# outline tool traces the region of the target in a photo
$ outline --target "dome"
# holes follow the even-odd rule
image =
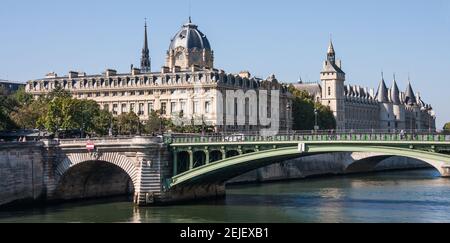
[[[211,50],[210,44],[206,36],[202,32],[198,30],[198,26],[192,23],[190,19],[188,23],[182,26],[182,29],[176,34],[172,40],[170,45],[169,50],[174,50],[178,48],[178,47],[182,47],[188,50],[195,49],[195,48],[200,49],[204,49]]]

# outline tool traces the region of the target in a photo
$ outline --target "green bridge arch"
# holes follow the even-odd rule
[[[421,160],[437,169],[442,176],[450,176],[450,156],[432,151],[434,146],[430,144],[416,144],[419,145],[428,146],[430,151],[420,150],[411,145],[407,145],[403,143],[388,144],[378,143],[356,144],[352,143],[334,143],[330,142],[326,143],[289,143],[277,144],[283,146],[277,148],[264,150],[251,153],[243,154],[194,168],[171,178],[170,187],[201,183],[222,183],[228,180],[253,170],[286,160],[319,154],[341,152],[370,152],[375,153],[382,157],[398,156],[412,158]],[[304,144],[303,152],[299,148],[299,144]],[[240,145],[248,145],[248,143]],[[205,146],[203,143],[199,145]],[[189,146],[196,146],[192,144]],[[184,146],[179,144],[178,146]]]

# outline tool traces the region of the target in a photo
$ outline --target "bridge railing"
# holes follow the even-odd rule
[[[252,142],[295,141],[412,141],[435,142],[439,142],[450,141],[450,135],[438,134],[409,134],[379,133],[356,133],[342,134],[293,134],[279,135],[270,137],[266,137],[258,135],[248,135],[238,134],[226,136],[224,135],[214,135],[204,136],[200,135],[180,136],[173,136],[169,139],[170,143],[212,143],[235,142]]]

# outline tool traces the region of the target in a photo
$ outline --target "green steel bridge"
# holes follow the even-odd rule
[[[292,134],[288,135],[281,135],[270,137],[266,137],[254,135],[206,136],[191,135],[169,136],[163,138],[173,154],[173,176],[168,182],[171,187],[210,183],[221,183],[247,172],[276,163],[291,159],[326,153],[349,152],[363,152],[376,154],[375,159],[376,163],[393,156],[407,157],[421,160],[437,169],[443,177],[450,177],[450,135],[438,134],[381,134],[368,133],[362,134]],[[357,161],[354,163],[369,161],[373,162],[374,157],[367,160]]]

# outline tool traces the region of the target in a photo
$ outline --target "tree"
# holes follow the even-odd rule
[[[450,122],[449,122],[445,124],[443,128],[444,132],[448,134],[450,134]]]
[[[22,87],[12,95],[13,99],[15,99],[20,106],[24,107],[30,105],[33,101],[33,97],[31,94],[27,93],[26,92],[24,87]]]
[[[124,113],[120,115],[117,117],[117,121],[118,133],[121,135],[133,135],[137,134],[138,131],[141,124],[140,125],[140,120],[138,116],[133,112],[129,112],[131,113]]]
[[[15,111],[11,113],[11,118],[18,128],[25,129],[33,129],[44,128],[39,123],[41,118],[47,111],[47,105],[39,100],[36,101],[32,102],[28,105],[22,106]]]
[[[152,111],[147,122],[145,123],[144,128],[146,133],[151,134],[159,132],[160,129],[163,130],[166,123],[160,114],[160,112],[158,111]]]
[[[100,136],[104,136],[109,134],[109,130],[112,129],[114,119],[112,114],[109,111],[105,110],[100,110],[97,116],[95,116],[93,120],[94,124],[92,125],[94,125],[93,129],[94,133]]]
[[[334,116],[332,112],[329,107],[323,106],[322,104],[315,102],[314,98],[305,91],[299,90],[291,85],[288,90],[293,94],[293,105],[292,109],[293,119],[293,130],[313,130],[315,125],[315,110],[317,110],[318,125],[321,130],[330,130],[336,128],[336,121]]]

